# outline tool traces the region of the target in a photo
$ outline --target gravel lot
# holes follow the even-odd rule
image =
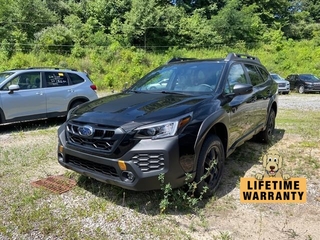
[[[279,95],[279,108],[284,109],[290,109],[309,110],[320,110],[320,94],[299,94],[293,93],[295,94],[283,95]]]

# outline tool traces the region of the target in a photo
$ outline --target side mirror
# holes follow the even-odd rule
[[[9,91],[8,93],[11,94],[15,91],[20,90],[20,86],[18,85],[11,85],[8,87]]]
[[[233,93],[236,95],[242,95],[250,93],[253,91],[253,86],[252,84],[248,84],[238,83],[234,85],[233,89]]]

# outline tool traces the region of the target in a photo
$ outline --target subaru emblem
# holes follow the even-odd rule
[[[93,135],[94,131],[93,127],[88,125],[83,125],[85,126],[79,127],[78,131],[80,135],[85,137],[89,137]]]

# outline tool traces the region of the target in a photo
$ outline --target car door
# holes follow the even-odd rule
[[[64,72],[52,71],[46,71],[42,74],[45,80],[45,92],[47,103],[47,113],[48,117],[55,115],[56,116],[62,115],[66,113],[68,109],[69,102],[76,96],[76,94],[73,88],[73,85],[69,85],[68,77]]]
[[[251,92],[246,94],[233,96],[229,102],[224,106],[229,116],[230,129],[229,142],[229,146],[234,147],[242,142],[250,132],[253,127],[252,119],[254,112],[254,93]],[[246,84],[250,83],[247,76],[241,63],[234,63],[230,68],[228,73],[227,82],[224,91],[226,95],[232,96],[233,92],[233,88],[237,83]]]
[[[45,117],[46,111],[46,99],[42,92],[41,87],[34,87],[33,83],[38,79],[40,79],[40,72],[29,72],[27,73],[23,73],[18,75],[6,83],[2,88],[0,92],[2,102],[2,106],[6,121],[23,120],[29,120],[41,118]],[[19,85],[20,89],[10,92],[8,87],[11,85]]]
[[[254,100],[252,106],[252,116],[253,128],[250,130],[254,131],[264,125],[268,115],[268,106],[270,99],[273,95],[272,93],[276,91],[276,89],[272,90],[271,88],[272,86],[277,87],[277,84],[272,84],[272,80],[273,81],[267,71],[257,65],[246,63],[244,65],[247,73],[249,77],[250,81],[253,86],[253,96]]]
[[[296,75],[290,75],[286,78],[287,82],[288,80],[290,84],[290,89],[293,90],[296,88]]]

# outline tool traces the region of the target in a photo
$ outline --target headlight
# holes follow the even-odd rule
[[[192,115],[191,113],[181,117],[154,124],[146,125],[135,129],[137,132],[135,136],[137,138],[146,138],[157,139],[169,137],[174,136],[178,131],[182,129],[190,122]]]

